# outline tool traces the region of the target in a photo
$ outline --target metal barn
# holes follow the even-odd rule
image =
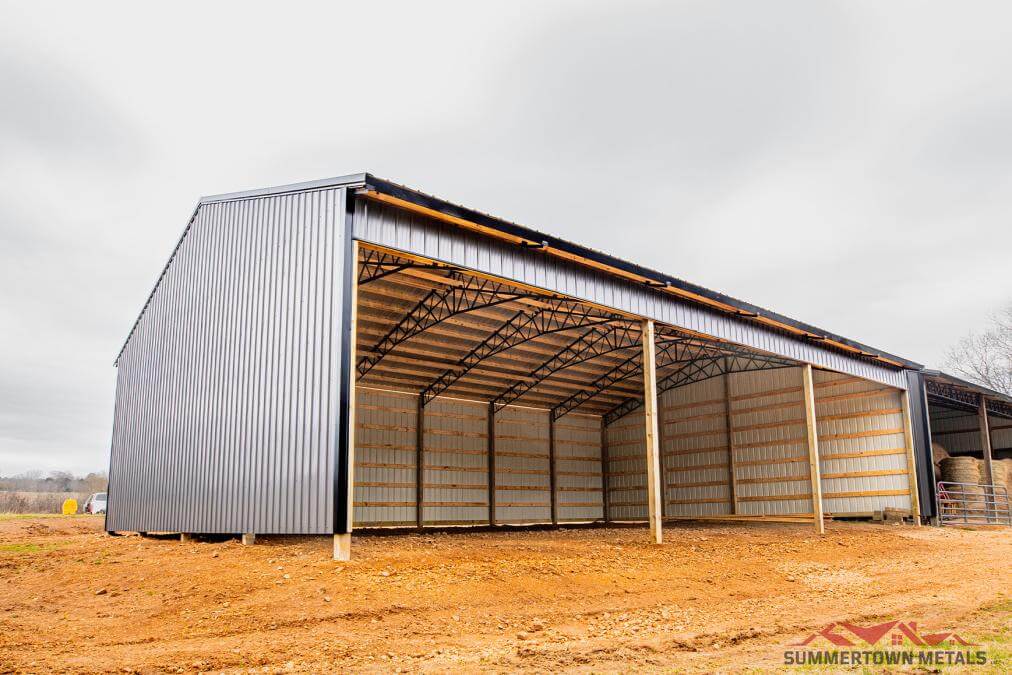
[[[109,488],[107,531],[334,535],[335,558],[349,557],[352,527],[484,526],[642,521],[660,543],[663,520],[700,518],[808,520],[821,530],[826,516],[865,516],[888,507],[905,511],[917,522],[933,508],[930,496],[919,497],[918,484],[931,486],[930,438],[925,436],[926,398],[922,366],[798,321],[582,246],[420,193],[368,174],[201,198],[117,359],[118,376]]]

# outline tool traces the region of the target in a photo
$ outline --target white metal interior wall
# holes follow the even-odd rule
[[[571,413],[554,422],[558,521],[563,522],[582,522],[603,519],[603,470],[601,458],[602,417]]]
[[[812,343],[760,323],[733,316],[658,290],[540,252],[530,250],[399,209],[357,198],[352,235],[362,241],[452,264],[533,286],[709,335],[803,362],[862,377],[903,389],[907,386],[903,372]]]
[[[344,189],[332,189],[200,205],[120,355],[111,454],[108,529],[138,531],[313,533],[333,533],[333,481],[338,429],[342,270],[344,258]]]
[[[728,381],[731,416],[731,442],[738,513],[742,515],[784,515],[812,513],[812,494],[802,386],[802,372],[800,368],[786,368],[777,370],[736,373],[730,375]]]
[[[991,443],[993,452],[1004,451],[1012,451],[1012,420],[1002,417],[995,417],[996,416],[989,416],[989,428],[991,432]]]
[[[815,371],[813,377],[815,384],[815,398],[824,512],[828,514],[870,514],[888,507],[911,509],[911,501],[906,442],[903,426],[901,393],[894,389],[841,374]]]
[[[424,480],[423,491],[423,515],[425,524],[479,524],[488,522],[488,443],[487,404],[447,398],[436,398],[424,408],[423,433],[424,443],[423,452]]]
[[[608,462],[608,475],[609,519],[616,521],[646,520],[648,516],[647,495],[647,476],[644,414],[641,410],[627,415],[606,427],[606,438]]]
[[[549,467],[549,411],[513,406],[508,406],[496,413],[494,446],[495,460],[496,523],[542,523],[551,522],[551,501]]]
[[[661,446],[665,477],[666,515],[674,518],[732,514],[730,473],[725,388],[726,376],[712,378],[662,393],[659,401]]]
[[[353,520],[355,525],[411,525],[416,523],[417,395],[367,388],[359,386],[357,392],[354,481],[354,507]]]
[[[931,405],[931,425],[932,441],[940,444],[951,454],[981,454],[982,450],[979,414],[972,412],[945,408],[935,405]],[[989,415],[989,421],[992,425],[1001,423],[997,419]],[[992,447],[996,447],[994,435],[992,435]]]

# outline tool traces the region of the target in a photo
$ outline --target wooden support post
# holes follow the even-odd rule
[[[656,360],[654,338],[654,324],[652,320],[644,320],[642,324],[642,357],[644,377],[644,409],[648,504],[649,525],[654,543],[659,544],[663,543],[662,479],[660,461],[657,402]]]
[[[496,494],[495,441],[495,412],[494,403],[490,402],[488,406],[487,417],[488,426],[487,431],[488,506],[488,516],[489,524],[493,526],[496,525]]]
[[[255,544],[255,533],[243,533],[241,539],[242,545],[249,546]]]
[[[551,521],[554,527],[558,525],[557,481],[555,426],[552,413],[549,410],[549,473],[550,495],[550,509]]]
[[[345,282],[348,284],[349,314],[349,333],[347,337],[348,361],[347,383],[346,387],[347,399],[341,403],[347,406],[347,437],[341,440],[347,445],[346,502],[346,520],[343,533],[334,533],[334,560],[345,561],[350,560],[351,550],[351,537],[354,519],[355,461],[357,393],[356,385],[357,373],[357,338],[359,255],[359,242],[355,240],[350,243],[350,258],[351,268]]]
[[[988,486],[994,483],[993,476],[993,468],[992,447],[989,422],[986,407],[986,398],[981,395],[980,399],[978,415],[980,428],[980,440],[983,456],[985,468],[985,475],[982,477]]]
[[[424,450],[424,403],[423,396],[419,394],[417,404],[416,427],[416,496],[416,525],[420,530],[424,525],[424,481],[425,473]]]
[[[334,534],[333,559],[336,561],[349,561],[351,557],[351,533]]]
[[[802,369],[803,388],[806,425],[806,436],[808,445],[814,520],[816,529],[820,534],[824,534],[823,510],[817,428],[813,377],[811,365],[805,364]]]
[[[984,462],[984,474],[981,479],[986,485],[993,486],[994,482],[992,447],[989,422],[987,413],[986,398],[980,394],[978,416],[980,427],[981,445]],[[987,498],[988,491],[985,487],[985,511],[988,522],[991,522],[995,514],[994,496]],[[990,489],[993,496],[993,488]]]
[[[726,372],[722,378],[724,399],[726,431],[727,435],[728,469],[729,492],[732,515],[738,515],[738,491],[735,462],[734,437],[731,405],[730,374]],[[725,357],[725,372],[729,359]]]
[[[909,487],[911,504],[911,517],[915,526],[921,526],[921,519],[917,479],[916,460],[913,440],[912,425],[909,397],[909,392],[905,390],[901,392],[901,409],[907,458]]]
[[[610,482],[610,465],[608,453],[607,432],[607,428],[604,422],[604,418],[602,415],[601,420],[601,432],[600,447],[602,478],[602,508],[603,518],[606,523],[610,521],[610,498],[609,494]]]

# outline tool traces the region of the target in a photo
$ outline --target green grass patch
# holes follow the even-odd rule
[[[83,514],[73,514],[68,516],[58,513],[0,513],[0,521],[28,519],[57,518],[92,518],[105,517],[101,515]]]
[[[45,543],[22,543],[4,544],[0,545],[0,553],[26,554],[30,554],[46,552],[53,550],[63,545],[63,542],[47,542]]]

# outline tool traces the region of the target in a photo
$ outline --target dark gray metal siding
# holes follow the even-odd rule
[[[108,529],[134,531],[333,533],[334,465],[338,443],[340,341],[345,235],[345,189],[329,189],[201,204],[120,357],[112,448]]]
[[[565,260],[522,248],[395,208],[363,200],[356,200],[353,236],[357,239],[490,274],[703,333],[814,365],[880,382],[904,390],[907,385],[903,372],[872,363],[805,341],[763,325],[745,320]]]

